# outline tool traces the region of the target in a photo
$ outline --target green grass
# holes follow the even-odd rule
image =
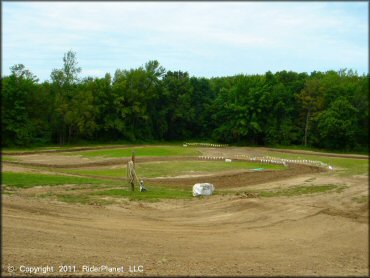
[[[97,179],[76,177],[64,176],[50,175],[40,174],[20,173],[6,172],[2,172],[2,184],[10,187],[27,188],[37,186],[55,185],[72,184],[120,184],[117,182],[109,181],[105,181]]]
[[[281,145],[273,145],[269,146],[266,146],[266,147],[278,149],[297,150],[308,151],[321,152],[325,153],[344,154],[355,154],[368,155],[368,151],[366,150],[355,151],[337,150],[323,149],[311,147],[307,147],[300,145],[293,145],[289,146]]]
[[[18,147],[14,146],[10,147],[3,147],[1,151],[8,152],[35,151],[57,149],[63,149],[67,150],[72,148],[87,147],[98,147],[115,146],[113,147],[119,146],[126,147],[130,146],[147,145],[162,145],[166,146],[170,145],[177,146],[182,146],[184,141],[171,141],[169,142],[152,140],[150,141],[140,140],[136,140],[135,143],[125,140],[99,141],[90,142],[92,141],[79,140],[79,142],[72,143],[63,145],[58,145],[49,143],[45,144],[36,144],[32,146],[24,147]]]
[[[94,198],[90,195],[81,195],[63,194],[59,194],[61,195],[57,195],[57,199],[60,201],[68,203],[77,203],[93,205],[107,205],[113,203],[110,201]]]
[[[228,170],[243,169],[253,169],[260,168],[276,170],[286,169],[284,166],[278,165],[267,164],[247,162],[236,162],[226,163],[223,161],[167,161],[165,162],[137,163],[136,167],[137,176],[148,178],[168,176],[175,176],[202,173],[210,173]],[[65,172],[79,174],[115,177],[126,177],[126,169],[122,167],[123,168],[112,169],[82,170],[84,169],[62,170]]]
[[[196,156],[200,155],[200,152],[196,150],[191,148],[187,148],[176,146],[162,146],[158,147],[152,146],[154,147],[138,147],[119,149],[108,149],[96,150],[76,152],[72,154],[81,155],[87,157],[94,157],[98,156],[109,157],[131,157],[132,153],[132,150],[134,150],[136,156]]]
[[[347,158],[327,157],[311,155],[293,154],[288,153],[272,152],[268,152],[268,156],[291,159],[304,159],[320,161],[328,164],[329,165],[333,166],[335,170],[335,168],[344,168],[339,170],[341,175],[361,175],[368,174],[368,166],[369,168],[368,160],[357,159]]]
[[[125,189],[112,189],[96,192],[92,195],[108,196],[115,197],[122,197],[127,198],[130,200],[139,201],[137,200],[150,201],[158,201],[162,199],[183,199],[192,198],[192,191],[189,189],[188,191],[179,189],[166,188],[153,186],[145,186],[149,190],[146,192],[142,192],[136,191],[132,192]]]
[[[93,170],[89,169],[89,170],[78,169],[58,170],[58,171],[67,173],[85,175],[91,175],[105,177],[117,177],[126,178],[127,173],[126,172],[126,168],[120,167],[122,168],[108,169],[99,169]]]
[[[3,153],[4,152],[14,152],[33,151],[37,151],[50,150],[57,149],[66,150],[75,148],[86,147],[91,147],[112,146],[129,146],[133,145],[133,144],[126,141],[104,142],[92,142],[82,141],[82,142],[70,144],[60,145],[51,144],[37,145],[26,147],[6,147],[2,148]]]
[[[86,195],[76,195],[60,194],[62,195],[57,195],[57,199],[63,202],[72,203],[90,204],[92,201],[90,197]]]
[[[16,161],[18,160],[12,157],[2,156],[1,160],[2,158],[2,161]]]

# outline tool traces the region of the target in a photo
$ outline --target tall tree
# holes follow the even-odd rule
[[[305,112],[304,137],[304,146],[307,146],[308,139],[309,133],[309,125],[314,113],[318,111],[322,107],[323,103],[322,95],[320,92],[320,85],[321,85],[319,80],[315,78],[307,80],[304,88],[298,96],[298,98]]]
[[[323,111],[318,117],[318,126],[321,139],[323,147],[330,149],[344,149],[348,150],[353,148],[356,144],[356,133],[359,132],[357,122],[357,118],[358,110],[350,104],[350,102],[344,97],[340,97],[334,101],[327,110]]]
[[[63,56],[63,69],[54,69],[51,74],[52,86],[54,98],[54,107],[56,112],[53,121],[55,127],[55,131],[58,135],[60,144],[64,144],[71,141],[73,134],[74,125],[76,124],[70,114],[77,113],[70,110],[73,109],[79,109],[74,106],[70,106],[79,81],[78,75],[81,71],[81,68],[77,66],[76,53],[71,50]]]
[[[37,85],[36,83],[38,79],[22,64],[18,64],[11,67],[11,72],[10,76],[3,78],[2,83],[1,98],[2,96],[2,122],[3,144],[6,145],[27,145],[31,144],[34,138],[37,127],[30,116],[30,113],[34,108],[32,104],[33,97],[37,92]]]

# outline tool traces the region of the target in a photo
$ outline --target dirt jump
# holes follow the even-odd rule
[[[291,164],[283,170],[252,171],[248,170],[226,170],[201,175],[145,178],[145,184],[192,190],[192,184],[205,181],[214,184],[216,189],[225,193],[206,197],[182,199],[166,199],[156,202],[150,202],[121,198],[118,202],[105,205],[95,204],[69,203],[47,197],[66,192],[89,193],[97,188],[82,184],[76,185],[40,186],[18,189],[2,196],[2,275],[9,277],[20,275],[73,276],[89,275],[98,276],[271,276],[287,275],[292,276],[368,276],[368,175],[342,174],[322,168],[308,165]],[[82,174],[65,172],[69,169],[112,169],[127,162],[129,158],[113,158],[72,156],[61,150],[28,153],[12,153],[9,161],[2,161],[3,172],[18,173],[38,173],[82,178]],[[202,155],[232,157],[240,153],[250,155],[263,155],[272,149],[242,148],[197,148]],[[137,163],[172,161],[195,161],[200,159],[196,156],[167,156],[163,157],[137,157]],[[333,185],[333,191],[291,195],[293,188]],[[106,180],[124,181],[125,175],[121,177],[99,177]]]

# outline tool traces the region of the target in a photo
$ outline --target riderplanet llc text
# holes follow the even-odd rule
[[[21,265],[17,267],[10,265],[8,265],[7,269],[9,273],[17,273],[15,272],[26,274],[41,274],[56,273],[54,272],[61,273],[74,273],[78,272],[89,273],[121,273],[125,272],[130,273],[144,273],[144,265],[113,266],[103,265],[95,266],[97,265],[83,265],[79,267],[75,265],[60,265],[56,267],[48,265],[41,266],[37,266]]]

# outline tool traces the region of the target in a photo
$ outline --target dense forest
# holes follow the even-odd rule
[[[369,75],[360,76],[350,70],[304,73],[298,73],[290,71],[268,72],[262,75],[249,75],[239,74],[234,76],[210,78],[190,77],[187,72],[166,70],[156,61],[149,61],[144,66],[131,70],[117,69],[113,77],[108,73],[102,78],[91,77],[81,78],[75,52],[69,51],[63,57],[63,68],[52,70],[49,81],[41,82],[23,65],[14,65],[11,69],[11,74],[2,78],[1,104],[2,112],[2,146],[24,146],[56,143],[61,144],[69,144],[81,141],[111,142],[117,140],[135,141],[140,140],[150,141],[195,140],[204,140],[225,143],[249,145],[298,145],[336,150],[366,150],[368,146],[368,115]]]

